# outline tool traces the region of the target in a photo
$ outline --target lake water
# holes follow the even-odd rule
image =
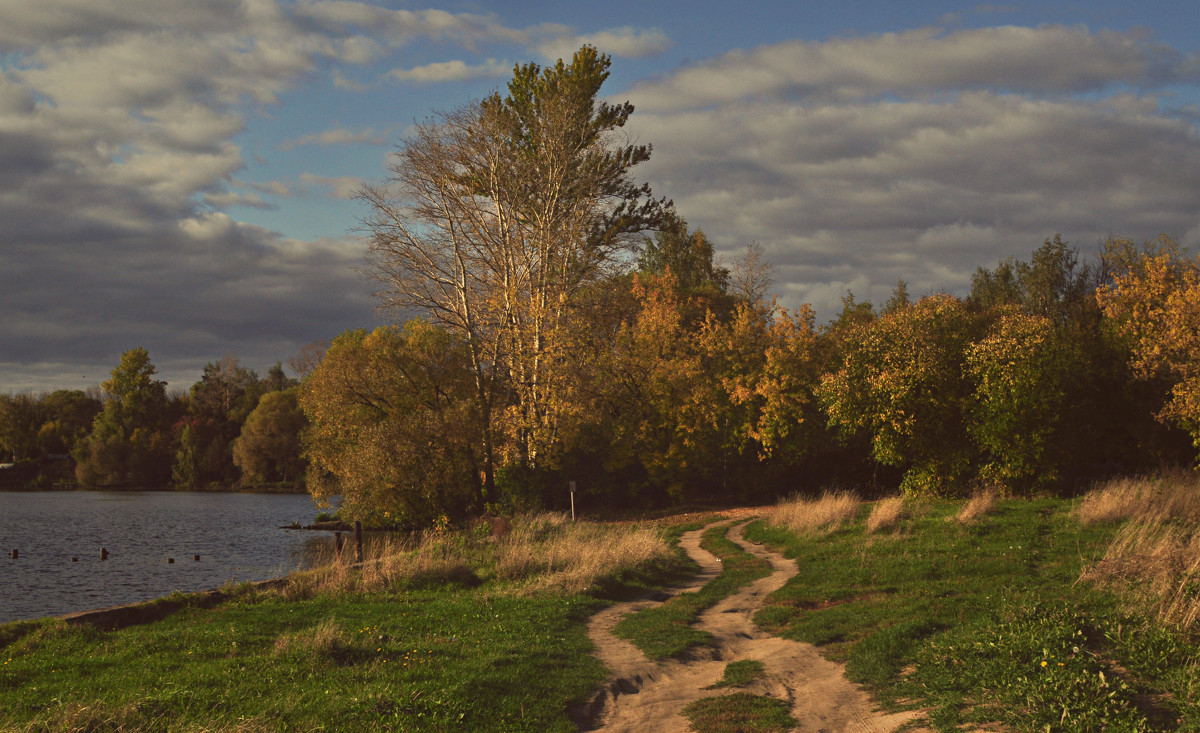
[[[19,493],[0,492],[0,623],[54,615],[152,599],[178,591],[196,591],[217,588],[229,581],[266,580],[310,565],[320,550],[333,542],[328,533],[280,529],[291,523],[310,524],[318,510],[307,495],[176,492],[53,492]],[[101,548],[108,549],[108,560],[101,560]],[[18,559],[9,557],[13,548],[18,551]]]

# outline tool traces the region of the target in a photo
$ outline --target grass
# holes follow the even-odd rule
[[[1106,524],[1125,520],[1101,560],[1084,568],[1081,577],[1120,593],[1126,600],[1150,613],[1163,622],[1186,628],[1196,626],[1200,618],[1200,479],[1195,472],[1176,471],[1157,478],[1124,479],[1110,482],[1084,498],[1077,511],[1080,521],[1091,524]]]
[[[868,686],[886,706],[926,708],[927,723],[940,730],[1000,723],[1016,730],[1089,731],[1097,730],[1200,729],[1200,646],[1194,636],[1130,612],[1120,599],[1078,579],[1083,568],[1102,555],[1116,531],[1111,525],[1079,523],[1069,501],[1045,500],[993,501],[990,511],[961,522],[962,503],[930,500],[905,515],[890,534],[870,534],[865,521],[858,519],[824,535],[796,534],[780,526],[761,525],[748,528],[747,537],[782,548],[787,556],[799,559],[800,573],[771,597],[755,619],[760,626],[786,637],[817,644],[827,656],[846,663],[848,678]]]
[[[969,524],[978,520],[994,511],[998,498],[998,493],[993,489],[984,489],[975,492],[969,500],[964,503],[953,519],[961,525]]]
[[[898,526],[904,515],[906,498],[902,496],[897,496],[879,500],[874,503],[868,516],[865,527],[867,532],[872,534],[893,529]]]
[[[573,524],[546,515],[514,521],[510,532],[497,538],[482,530],[426,537],[426,542],[380,543],[370,547],[367,561],[358,569],[345,562],[293,577],[280,589],[230,588],[231,597],[216,608],[186,607],[153,623],[111,631],[50,621],[0,625],[0,731],[417,730],[539,731],[576,730],[570,711],[589,696],[604,674],[592,656],[584,622],[606,602],[597,596],[634,592],[680,571],[675,549],[647,527]],[[605,559],[583,558],[571,563],[556,554],[573,543],[578,554],[599,546]],[[518,544],[539,560],[521,562]],[[569,590],[552,590],[560,579]]]
[[[798,535],[822,535],[837,531],[841,526],[855,519],[862,505],[861,501],[851,492],[841,491],[837,492],[827,492],[817,499],[810,499],[798,496],[780,503],[769,512],[764,519],[770,524],[783,527]]]
[[[793,730],[798,722],[791,717],[787,704],[777,699],[742,692],[718,697],[703,698],[690,704],[683,709],[682,714],[689,719],[693,730],[699,733],[782,733]]]
[[[698,615],[746,584],[770,574],[770,564],[746,551],[724,536],[735,522],[715,526],[705,531],[700,546],[722,560],[722,572],[698,591],[678,594],[660,605],[626,616],[614,628],[615,634],[632,642],[650,659],[662,659],[681,655],[694,647],[707,645],[711,640],[710,634],[692,626]]]
[[[722,679],[710,687],[710,689],[729,687],[742,687],[754,681],[763,675],[765,667],[762,661],[749,659],[732,662],[726,665]]]

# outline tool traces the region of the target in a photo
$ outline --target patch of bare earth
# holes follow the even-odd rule
[[[801,731],[884,733],[895,730],[917,715],[913,712],[887,714],[876,712],[870,696],[845,678],[843,666],[822,658],[814,646],[771,636],[754,625],[752,618],[766,597],[798,572],[794,562],[742,538],[744,523],[731,528],[727,536],[748,551],[769,561],[774,571],[770,576],[755,581],[701,614],[696,625],[714,636],[713,647],[694,651],[687,659],[649,660],[632,644],[613,635],[612,629],[623,616],[660,603],[672,594],[697,590],[721,572],[720,560],[699,547],[702,529],[684,534],[680,545],[701,566],[701,572],[686,585],[669,589],[658,598],[619,604],[594,615],[588,626],[599,659],[610,669],[610,677],[592,703],[584,730],[641,733],[689,731],[689,723],[679,712],[691,702],[706,696],[729,694],[729,689],[705,689],[720,680],[728,663],[743,660],[762,661],[766,672],[741,690],[786,701]]]

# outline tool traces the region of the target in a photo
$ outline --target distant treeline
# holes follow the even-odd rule
[[[15,465],[0,474],[0,487],[11,489],[46,489],[69,483],[87,487],[157,488],[224,488],[247,486],[278,489],[289,484],[302,490],[304,469],[299,440],[305,420],[296,403],[296,379],[288,377],[278,362],[261,378],[232,355],[205,366],[200,380],[185,394],[168,395],[146,350],[139,347],[127,351],[100,391],[59,390],[43,394],[0,395],[0,461],[8,457]]]

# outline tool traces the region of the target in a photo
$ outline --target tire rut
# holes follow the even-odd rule
[[[690,650],[687,659],[648,660],[632,643],[614,636],[612,629],[624,616],[660,604],[675,594],[697,590],[721,573],[721,561],[700,547],[700,537],[710,526],[683,535],[679,544],[702,570],[687,583],[667,589],[656,596],[615,605],[592,616],[587,629],[598,657],[611,674],[584,712],[582,730],[639,733],[689,731],[689,722],[680,713],[690,702],[708,696],[728,694],[735,689],[706,689],[722,678],[727,662],[756,659],[764,664],[764,674],[738,691],[770,696],[787,702],[800,730],[833,733],[889,733],[916,716],[916,712],[876,713],[869,695],[845,678],[843,666],[822,658],[814,646],[771,636],[757,627],[751,620],[768,595],[782,587],[798,570],[796,563],[742,537],[746,521],[731,527],[726,536],[747,551],[769,562],[774,572],[751,583],[699,614],[694,626],[713,634],[713,646]]]

